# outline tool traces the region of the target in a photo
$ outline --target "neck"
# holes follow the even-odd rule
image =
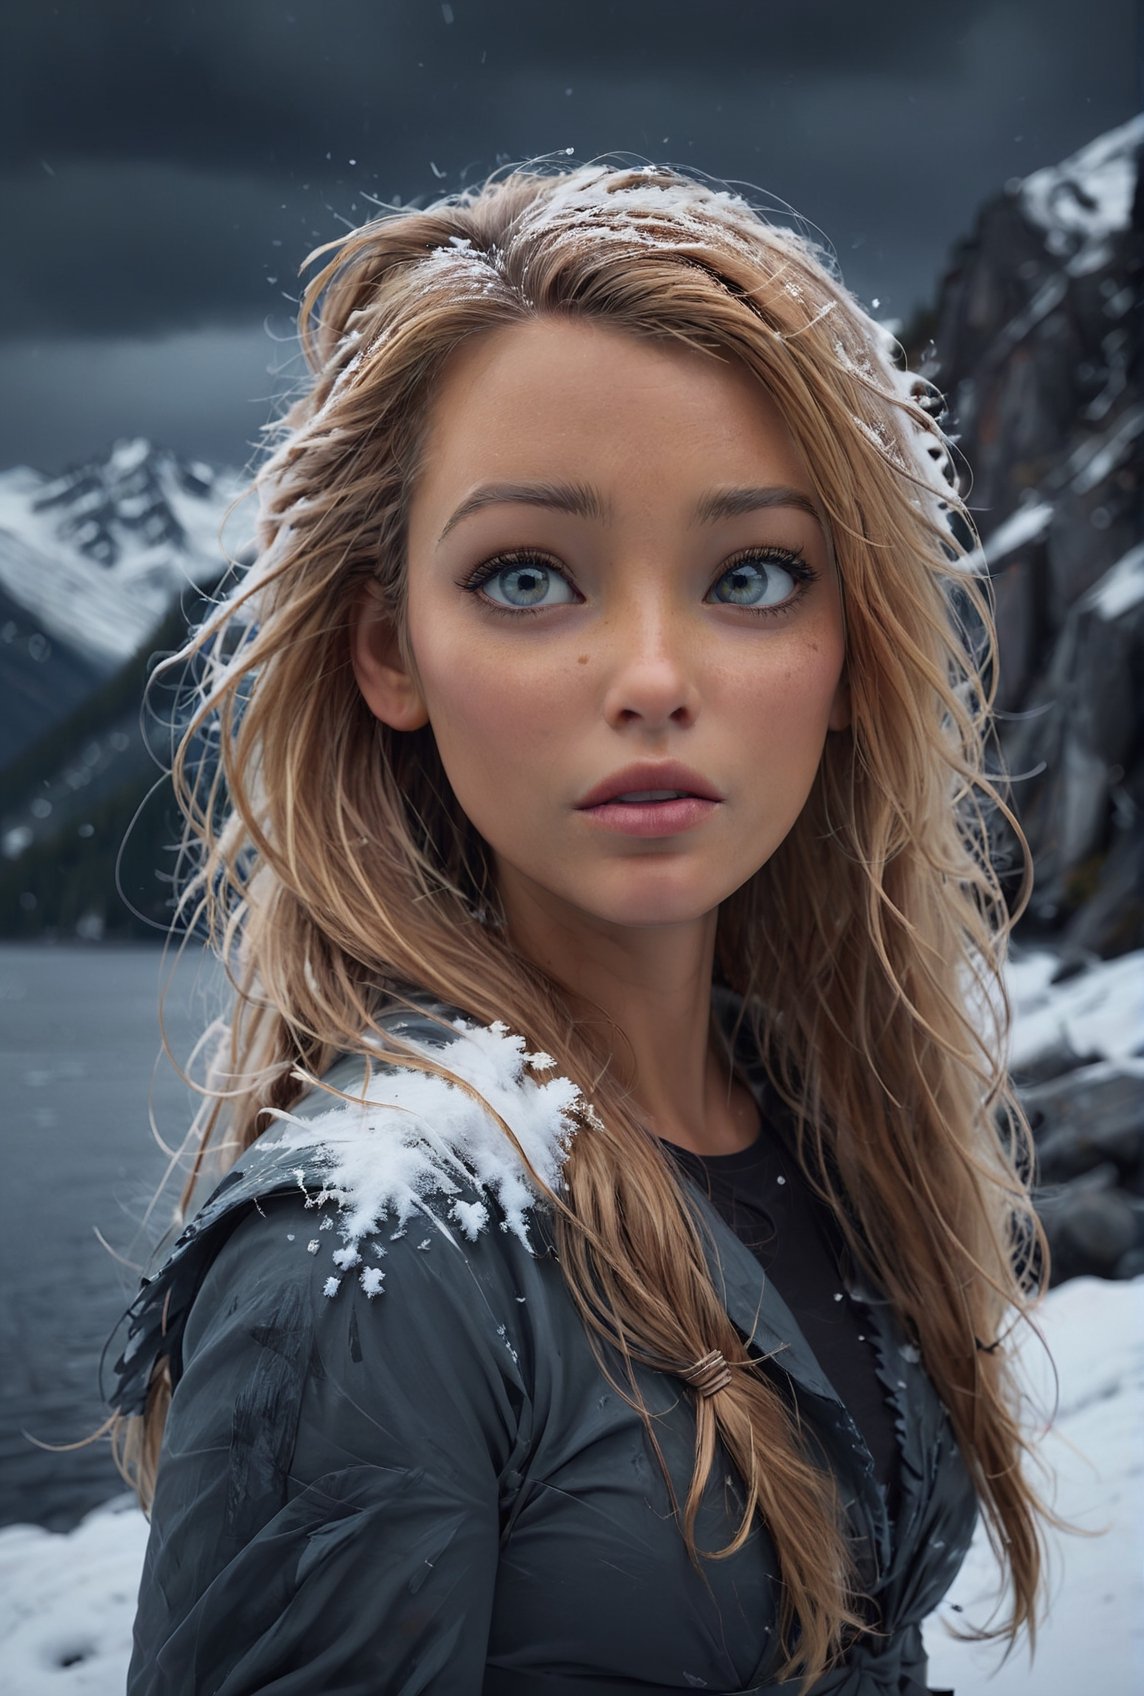
[[[758,1112],[750,1092],[734,1080],[723,1040],[712,1028],[711,999],[717,914],[677,925],[630,927],[585,925],[582,914],[566,921],[517,903],[505,914],[513,944],[566,988],[578,1021],[597,1030],[614,1048],[618,1078],[628,1088],[639,1118],[659,1137],[700,1154],[725,1154],[747,1147],[758,1135]]]

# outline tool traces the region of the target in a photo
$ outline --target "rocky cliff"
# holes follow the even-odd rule
[[[1140,442],[1144,427],[1140,337],[1144,118],[1097,140],[1061,165],[1012,184],[983,208],[972,233],[957,245],[939,293],[924,370],[946,397],[966,495],[983,545],[970,564],[990,577],[996,609],[998,739],[1016,810],[1034,853],[1036,889],[1018,935],[1016,983],[1043,974],[1044,1017],[1036,1045],[1012,1056],[1013,1075],[1038,1140],[1038,1206],[1052,1249],[1054,1282],[1082,1273],[1129,1278],[1144,1269],[1144,954],[1144,748],[1140,661],[1144,634],[1144,550]]]
[[[1144,619],[1144,524],[1139,447],[1144,425],[1140,339],[1144,124],[1142,117],[1097,140],[1061,165],[1014,183],[983,208],[972,234],[957,245],[940,291],[926,371],[946,396],[965,471],[964,483],[994,590],[999,641],[999,738],[1019,815],[1034,852],[1037,882],[1026,928],[1066,951],[1117,955],[1144,943],[1144,856],[1141,852],[1144,763],[1139,682]]]

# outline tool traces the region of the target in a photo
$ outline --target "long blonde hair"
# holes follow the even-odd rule
[[[781,1561],[783,1676],[817,1677],[861,1624],[834,1482],[807,1456],[786,1400],[749,1357],[716,1292],[676,1175],[616,1073],[619,1041],[572,1017],[564,990],[481,917],[497,901],[487,850],[454,801],[429,728],[400,735],[372,718],[350,668],[349,633],[364,584],[373,584],[404,643],[405,527],[429,400],[448,354],[475,334],[544,314],[584,315],[646,338],[674,338],[749,370],[778,403],[826,511],[843,589],[852,728],[829,738],[810,797],[789,836],[717,916],[717,975],[742,997],[760,1057],[796,1117],[801,1158],[863,1266],[891,1299],[946,1407],[1012,1588],[1010,1632],[1034,1625],[1040,1567],[1039,1504],[1026,1478],[1007,1323],[1045,1273],[1045,1246],[1026,1192],[1030,1130],[1005,1072],[1010,1010],[1001,973],[1010,929],[1029,899],[1029,851],[988,762],[993,691],[982,679],[994,635],[987,584],[958,568],[972,534],[928,389],[897,366],[886,334],[863,313],[810,240],[768,222],[740,198],[666,168],[518,169],[424,209],[388,212],[328,248],[303,297],[300,334],[314,382],[286,413],[276,447],[257,473],[260,551],[253,567],[176,659],[198,666],[200,693],[173,767],[195,854],[182,901],[187,928],[207,926],[236,994],[227,1043],[196,1130],[199,1162],[222,1134],[231,1160],[343,1050],[368,1054],[379,1012],[414,985],[485,1024],[499,1018],[550,1054],[594,1105],[599,1127],[574,1141],[554,1207],[562,1273],[602,1360],[607,1344],[624,1360],[680,1372],[715,1348],[733,1365],[731,1385],[695,1403],[695,1468],[678,1521],[694,1560],[697,1505],[721,1443],[745,1481],[746,1510],[722,1557],[742,1547],[759,1513]],[[148,1505],[170,1386],[161,1364],[144,1418],[122,1422],[125,1463]],[[1022,857],[1023,884],[1011,918],[991,858],[992,830],[1004,820]],[[625,1391],[653,1430],[632,1374]]]

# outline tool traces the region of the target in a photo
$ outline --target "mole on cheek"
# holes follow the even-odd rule
[[[580,665],[584,665],[588,663],[589,656],[586,654],[578,656],[577,663]]]

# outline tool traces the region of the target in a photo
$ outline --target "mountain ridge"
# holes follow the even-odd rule
[[[22,466],[0,473],[0,586],[39,620],[48,639],[62,639],[83,652],[96,668],[108,672],[136,652],[170,607],[180,588],[218,578],[227,560],[247,538],[220,536],[228,510],[245,488],[245,480],[234,470],[184,458],[141,437],[118,439],[103,459],[91,459],[54,476]]]

